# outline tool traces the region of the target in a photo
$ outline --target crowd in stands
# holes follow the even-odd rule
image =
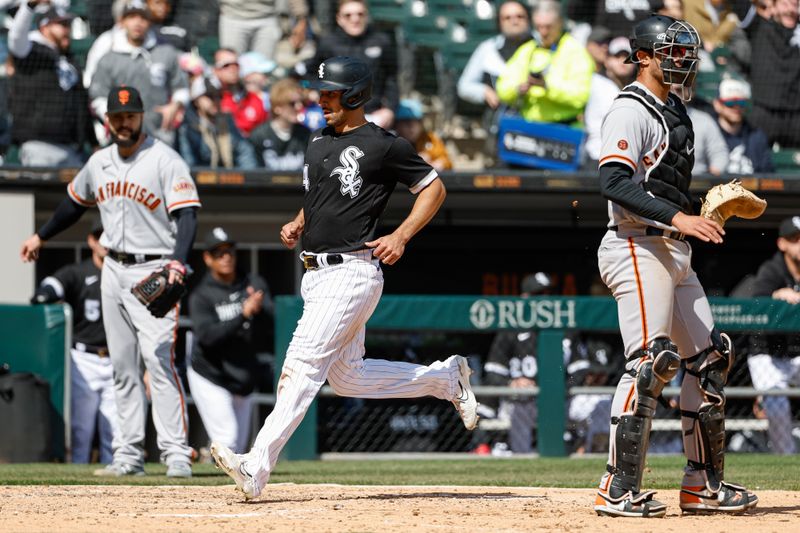
[[[370,13],[370,0],[0,0],[6,27],[0,38],[0,56],[5,55],[0,81],[0,147],[5,163],[32,166],[79,166],[95,148],[109,142],[103,116],[110,86],[132,84],[143,94],[147,132],[176,148],[191,166],[299,171],[308,132],[324,124],[315,94],[303,83],[315,77],[322,60],[337,55],[360,56],[370,64],[374,76],[373,97],[366,107],[369,120],[409,138],[421,153],[434,149],[437,169],[453,168],[453,145],[442,139],[436,98],[429,98],[414,85],[404,87],[402,68],[413,68],[415,41],[401,30],[410,22]],[[773,172],[773,152],[800,147],[800,31],[797,0],[568,0],[478,0],[452,3],[478,20],[497,24],[482,34],[469,22],[443,30],[472,55],[454,74],[452,90],[462,102],[480,106],[488,119],[490,139],[504,115],[520,116],[531,124],[554,124],[585,131],[582,164],[584,169],[596,168],[600,125],[617,92],[634,78],[635,65],[627,61],[631,49],[627,39],[634,24],[653,12],[685,19],[696,27],[704,42],[701,65],[690,110],[698,138],[695,173],[740,174]],[[433,15],[438,2],[406,0],[408,17]]]

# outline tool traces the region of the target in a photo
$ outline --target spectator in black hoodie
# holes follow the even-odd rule
[[[169,24],[170,15],[172,14],[173,6],[172,0],[147,0],[146,4],[150,12],[151,22],[151,29],[157,36],[160,42],[170,44],[176,48],[183,51],[190,51],[190,46],[189,37],[187,31],[183,28],[179,26]]]
[[[318,44],[315,57],[304,64],[299,65],[300,75],[313,79],[317,78],[319,65],[327,58],[338,56],[358,57],[366,61],[373,75],[372,98],[365,106],[368,120],[385,129],[390,128],[394,121],[394,111],[399,103],[399,92],[397,82],[398,66],[395,42],[389,35],[375,30],[367,24],[368,10],[366,0],[339,0],[336,18],[337,26],[333,32],[321,38]]]
[[[779,227],[777,243],[778,250],[772,257],[761,264],[755,276],[748,276],[732,291],[731,296],[742,298],[770,298],[794,305],[800,304],[800,215],[784,219]],[[800,334],[795,332],[747,335],[740,343],[740,351],[747,355],[748,367],[754,388],[758,390],[783,389],[797,385],[800,380]],[[773,453],[792,454],[797,450],[792,433],[792,415],[789,399],[784,396],[765,396],[757,399],[756,410],[763,411],[769,422],[768,435],[770,448]]]
[[[249,433],[252,410],[252,396],[259,373],[254,336],[257,320],[272,316],[272,302],[266,282],[256,274],[242,274],[237,271],[235,243],[222,228],[216,227],[205,238],[206,250],[203,255],[208,271],[190,296],[189,306],[194,336],[194,345],[187,375],[192,395],[210,440],[222,443],[234,450],[244,451],[249,443]]]
[[[770,143],[778,143],[783,147],[800,147],[800,129],[797,125],[800,121],[800,38],[797,34],[799,0],[754,0],[757,14],[745,29],[752,44],[752,57],[750,77],[753,87],[753,110],[750,116],[751,121],[766,132]]]
[[[84,143],[97,144],[91,125],[87,93],[81,82],[81,72],[69,53],[72,15],[52,6],[37,19],[37,31],[29,32],[35,9],[42,0],[32,0],[21,4],[13,20],[8,37],[8,47],[14,63],[14,74],[11,79],[12,142],[20,145],[20,161],[27,166],[60,166],[81,167],[85,159],[82,149]]]

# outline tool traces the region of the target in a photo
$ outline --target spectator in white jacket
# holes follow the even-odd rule
[[[512,56],[519,46],[532,38],[530,12],[526,5],[516,0],[509,0],[502,3],[498,10],[498,26],[500,30],[499,34],[484,41],[476,48],[459,79],[457,87],[458,96],[464,100],[477,104],[485,104],[494,109],[499,108],[500,102],[494,87],[495,82],[505,65],[507,60]]]

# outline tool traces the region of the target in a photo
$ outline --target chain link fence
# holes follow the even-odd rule
[[[338,397],[328,388],[324,388],[318,404],[319,453],[454,452],[501,456],[536,452],[539,417],[537,411],[538,386],[523,388],[489,385],[485,368],[494,333],[465,334],[423,333],[409,334],[369,330],[367,337],[367,357],[393,359],[392,354],[402,354],[403,360],[424,365],[457,352],[467,356],[474,371],[472,383],[481,406],[481,419],[475,432],[466,432],[452,404],[432,398],[409,400],[364,400]],[[739,352],[727,389],[726,422],[729,452],[795,453],[800,442],[800,386],[800,357],[785,358]],[[564,369],[567,382],[565,448],[568,453],[607,453],[611,397],[623,369],[622,345],[618,333],[583,334],[573,331],[565,337]],[[680,418],[677,402],[682,377],[681,372],[664,391],[665,405],[660,405],[653,425],[650,453],[682,453]],[[753,385],[773,382],[767,391]],[[593,346],[591,355],[584,349]]]

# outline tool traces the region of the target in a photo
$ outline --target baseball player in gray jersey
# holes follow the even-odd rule
[[[220,443],[212,443],[211,454],[248,500],[260,496],[280,453],[326,379],[335,392],[342,396],[378,399],[432,396],[453,402],[467,429],[475,429],[477,403],[468,382],[471,372],[464,357],[454,356],[427,366],[364,358],[365,325],[377,305],[384,285],[380,262],[392,265],[402,257],[406,243],[434,217],[444,199],[445,189],[435,170],[419,157],[410,143],[366,121],[363,107],[371,95],[371,74],[365,61],[349,57],[337,57],[324,61],[318,69],[320,103],[328,126],[314,133],[306,150],[304,177],[305,201],[302,211],[281,229],[281,241],[292,250],[302,240],[305,274],[302,282],[303,314],[294,333],[278,383],[276,403],[249,453],[239,456]],[[398,181],[418,196],[408,217],[392,234],[377,236],[377,221]]]
[[[654,491],[640,491],[652,419],[664,386],[675,377],[681,364],[685,369],[680,398],[684,447],[687,458],[679,504],[683,512],[742,512],[755,506],[759,498],[742,487],[724,482],[724,386],[734,359],[730,339],[715,328],[709,303],[691,264],[691,247],[685,238],[690,235],[706,242],[721,243],[724,230],[715,222],[696,215],[700,204],[689,195],[694,154],[694,132],[681,99],[671,92],[671,87],[688,100],[697,68],[700,37],[689,23],[657,14],[635,25],[628,62],[638,63],[637,81],[622,90],[602,123],[600,170],[601,193],[609,200],[610,222],[598,252],[600,274],[616,299],[627,364],[612,401],[608,464],[593,509],[600,515],[639,517],[663,517],[667,506],[653,499]]]
[[[131,288],[153,271],[166,266],[169,270],[170,282],[181,283],[186,272],[185,264],[196,233],[196,209],[200,207],[197,190],[187,166],[177,153],[160,141],[142,133],[143,105],[138,91],[132,87],[115,87],[108,94],[107,120],[114,144],[95,153],[68,186],[68,196],[58,207],[49,221],[22,245],[21,256],[23,261],[35,260],[43,243],[76,222],[89,207],[98,206],[105,230],[99,243],[109,250],[102,271],[102,302],[103,320],[114,372],[115,395],[120,422],[120,440],[115,445],[113,461],[106,468],[96,471],[97,475],[143,475],[146,400],[141,368],[143,363],[149,374],[154,419],[162,461],[168,466],[167,475],[173,477],[191,477],[191,450],[187,443],[188,428],[184,395],[174,362],[178,312],[177,306],[162,318],[156,318],[131,294]]]

